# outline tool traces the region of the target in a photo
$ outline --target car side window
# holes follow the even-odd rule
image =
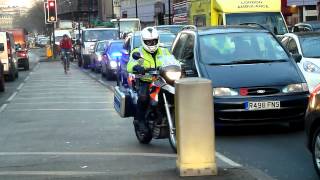
[[[297,44],[293,38],[290,38],[289,43],[288,41],[288,45],[287,48],[288,46],[288,51],[293,54],[298,54],[299,53],[298,49]]]
[[[123,48],[129,52],[130,50],[130,48],[131,44],[130,46],[131,38],[127,38],[124,44]]]

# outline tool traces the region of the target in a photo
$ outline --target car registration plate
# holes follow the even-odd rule
[[[259,110],[264,110],[279,109],[281,108],[280,101],[265,101],[261,102],[246,102],[245,105],[245,109],[250,111]]]

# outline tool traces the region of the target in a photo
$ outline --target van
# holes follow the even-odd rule
[[[114,28],[88,28],[90,29],[86,29],[82,30],[81,39],[81,62],[80,64],[85,68],[89,68],[90,62],[90,58],[92,53],[93,54],[94,52],[94,48],[97,41],[110,40],[114,40],[119,39],[119,34],[118,29]]]
[[[18,79],[18,65],[17,58],[16,54],[14,41],[13,34],[8,32],[0,32],[0,58],[3,65],[3,70],[5,77],[10,81],[14,81],[17,77]]]

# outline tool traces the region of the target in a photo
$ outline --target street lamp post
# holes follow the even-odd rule
[[[169,20],[169,25],[173,24],[172,23],[171,14],[171,0],[168,0],[168,14],[169,18],[168,16]]]
[[[136,18],[138,18],[138,13],[137,0],[135,0],[135,6],[136,14]]]

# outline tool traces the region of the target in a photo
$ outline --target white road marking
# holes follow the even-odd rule
[[[236,167],[242,167],[242,165],[237,163],[223,155],[218,152],[216,152],[216,157],[223,161],[231,166]]]
[[[96,109],[84,109],[86,108],[80,109],[52,109],[38,108],[40,109],[34,108],[36,109],[16,109],[8,110],[6,111],[13,112],[25,112],[40,111],[114,111],[114,109],[112,108]]]
[[[45,104],[112,104],[112,102],[20,102],[16,103],[12,103],[10,104],[23,105],[30,105]]]
[[[7,100],[7,102],[9,102],[13,100],[16,96],[18,93],[19,92],[14,92]]]
[[[89,97],[91,96],[85,97],[81,96],[81,97],[76,96],[60,97],[62,96],[56,97],[51,97],[53,96],[49,97],[48,96],[44,97],[20,97],[15,99],[17,100],[21,100],[36,99],[105,99],[109,97],[105,96],[93,96]]]
[[[23,87],[25,84],[26,83],[22,83],[18,86],[17,90],[20,91]]]
[[[26,82],[27,81],[30,79],[30,75],[28,75],[25,79],[24,81]]]
[[[130,152],[0,152],[0,156],[133,156],[152,157],[162,157],[175,158],[176,156],[176,154],[156,153],[148,153]]]
[[[0,156],[131,156],[152,157],[172,158],[176,158],[177,156],[176,154],[160,153],[146,153],[140,152],[142,153],[136,152],[0,152]],[[218,152],[216,152],[216,157],[222,161],[233,167],[242,167],[242,165],[237,163],[226,157]]]
[[[100,175],[106,174],[109,172],[105,172],[87,171],[1,171],[0,174],[0,176],[13,176],[11,175],[18,176],[77,176],[81,175],[85,176]]]
[[[9,104],[3,104],[0,108],[0,113],[4,111],[8,105]]]

